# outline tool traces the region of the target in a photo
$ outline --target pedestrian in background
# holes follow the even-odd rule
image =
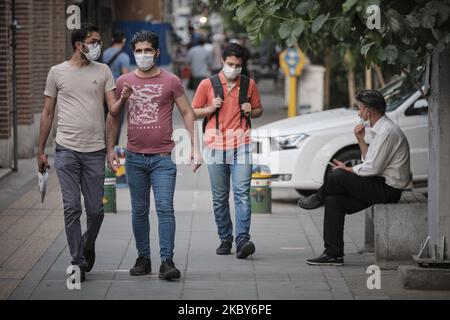
[[[121,75],[126,74],[130,71],[130,57],[124,50],[126,43],[125,33],[119,31],[113,32],[112,46],[104,51],[103,56],[103,62],[109,66],[111,70],[115,80],[117,80]],[[124,120],[125,111],[123,109],[120,115],[120,120],[117,134],[116,138],[115,145],[119,145],[120,135]]]
[[[54,114],[58,110],[55,158],[55,165],[61,188],[64,207],[64,217],[66,233],[73,265],[77,265],[81,272],[81,281],[85,280],[85,273],[91,270],[95,261],[95,242],[104,218],[103,204],[105,163],[105,122],[103,105],[105,98],[110,108],[115,101],[115,85],[113,76],[106,64],[95,62],[100,56],[102,43],[99,28],[91,24],[84,24],[81,29],[74,30],[71,36],[71,41],[73,52],[70,60],[54,66],[49,70],[44,94],[45,100],[40,123],[38,154],[37,158],[39,171],[42,172],[49,167],[47,157],[44,152],[45,147],[52,125]],[[87,230],[82,234],[80,219],[82,213],[81,200],[81,193],[83,197],[87,218]]]
[[[203,37],[198,40],[197,44],[190,49],[187,54],[187,63],[190,67],[193,83],[193,89],[197,90],[199,84],[203,79],[207,78],[211,75],[212,61],[212,53],[204,47],[205,43],[205,39]]]

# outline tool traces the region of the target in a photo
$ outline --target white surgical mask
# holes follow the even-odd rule
[[[98,44],[84,44],[88,47],[89,51],[88,53],[81,51],[86,57],[89,61],[94,61],[98,59],[101,53],[101,46]]]
[[[367,111],[368,110],[364,110],[362,117],[360,117],[360,124],[364,126],[367,129],[371,127],[370,122],[369,118],[368,120],[364,120],[364,115],[366,115]]]
[[[152,68],[154,64],[154,60],[155,54],[134,54],[137,65],[139,69],[143,71],[147,71],[151,69]]]
[[[232,80],[236,78],[241,72],[242,68],[235,68],[228,66],[230,65],[224,64],[223,69],[224,74],[227,79]]]
[[[360,118],[360,124],[362,125],[367,129],[371,127],[370,124],[370,120],[363,120],[363,118]]]

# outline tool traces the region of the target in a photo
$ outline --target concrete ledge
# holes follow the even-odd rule
[[[423,203],[382,204],[374,205],[374,229],[375,255],[377,264],[383,269],[396,269],[399,264],[412,261],[412,255],[418,252],[421,244],[427,236],[427,202]]]
[[[436,290],[450,290],[450,269],[432,268],[424,268],[416,266],[408,265],[399,265],[398,268],[398,273],[400,277],[403,284],[404,288],[409,289]]]

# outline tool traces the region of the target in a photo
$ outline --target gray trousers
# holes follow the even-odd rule
[[[63,199],[65,228],[71,256],[73,257],[72,264],[79,264],[85,261],[84,248],[92,250],[95,246],[95,241],[99,232],[104,217],[103,200],[104,191],[105,157],[106,153],[105,149],[94,152],[84,153],[75,151],[56,144],[55,155],[55,167],[59,180]],[[82,234],[80,219],[82,212],[80,188],[85,202],[85,207],[87,218],[87,226],[86,231]]]

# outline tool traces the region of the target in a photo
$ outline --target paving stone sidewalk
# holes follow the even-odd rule
[[[0,299],[162,299],[167,300],[178,299],[267,299],[271,300],[329,299],[450,299],[450,292],[407,290],[402,288],[396,271],[382,271],[382,290],[368,290],[366,268],[374,262],[373,255],[357,253],[363,247],[364,214],[356,214],[347,217],[345,239],[346,250],[345,267],[316,267],[307,265],[305,259],[320,254],[323,249],[322,235],[323,209],[304,211],[296,207],[297,193],[291,190],[273,190],[273,214],[253,214],[251,233],[256,246],[256,253],[247,260],[238,260],[234,254],[227,256],[216,256],[215,250],[219,243],[212,211],[212,202],[207,169],[203,166],[194,176],[185,166],[179,166],[175,199],[175,206],[177,226],[174,261],[183,274],[179,281],[168,282],[158,279],[159,254],[156,213],[152,195],[151,212],[151,223],[152,275],[133,278],[128,274],[136,259],[136,251],[131,225],[129,189],[121,188],[117,190],[118,214],[106,214],[97,243],[97,260],[93,271],[87,274],[87,281],[82,283],[82,290],[68,290],[66,284],[66,270],[71,260],[63,227],[62,203],[56,176],[53,172],[50,177],[50,189],[44,205],[40,205],[38,189],[34,187],[34,177],[22,180],[16,195],[8,194],[0,211]],[[272,121],[284,115],[285,111],[279,108],[281,97],[267,92],[263,99],[268,106],[266,118],[255,124]],[[234,203],[231,207],[234,214]],[[175,123],[180,124],[179,118]]]

